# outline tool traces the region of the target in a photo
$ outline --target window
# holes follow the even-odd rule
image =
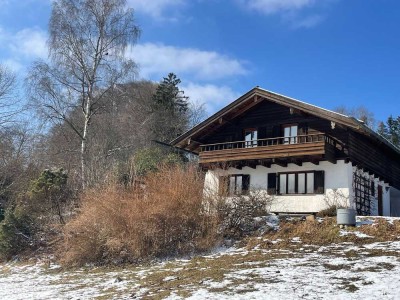
[[[236,175],[224,176],[220,177],[219,184],[219,194],[222,195],[228,196],[239,195],[243,195],[248,193],[250,184],[250,175],[245,175],[239,174],[241,175]]]
[[[245,148],[254,147],[258,146],[257,145],[257,130],[255,129],[246,129],[244,130],[245,140]]]
[[[268,193],[271,194],[277,193],[274,187],[276,184],[276,177],[278,180],[278,194],[324,194],[324,171],[307,171],[305,172],[279,173],[278,174],[272,173],[268,174]]]
[[[283,126],[283,131],[284,141],[283,139],[284,144],[292,144],[297,143],[298,127],[297,125],[287,125]]]

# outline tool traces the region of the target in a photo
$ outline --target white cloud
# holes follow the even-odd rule
[[[299,28],[310,28],[314,27],[322,22],[324,18],[322,16],[318,15],[312,15],[301,19],[295,19],[291,21],[292,25],[292,27],[296,29]]]
[[[159,19],[165,19],[164,15],[166,11],[181,6],[185,4],[186,0],[128,0],[127,2],[130,7],[139,12],[149,15],[154,18]],[[171,18],[165,18],[168,19],[173,19]]]
[[[141,77],[146,78],[154,77],[159,78],[170,72],[173,72],[180,76],[189,75],[202,80],[206,79],[211,80],[223,78],[236,75],[243,75],[247,73],[243,62],[218,53],[213,51],[205,51],[193,48],[182,48],[160,44],[148,43],[136,45],[128,54],[140,67],[140,73]]]
[[[245,6],[249,9],[261,12],[265,14],[272,14],[281,12],[285,12],[299,10],[312,5],[317,2],[315,0],[238,0],[241,4]]]
[[[11,44],[10,46],[13,51],[20,53],[27,57],[41,58],[43,59],[47,58],[48,54],[47,45],[46,46],[47,35],[45,32],[36,28],[26,28],[16,33],[10,40]]]
[[[12,59],[6,59],[2,61],[3,66],[4,65],[16,73],[17,73],[23,69],[24,67],[19,61]]]
[[[46,47],[47,34],[43,31],[37,28],[26,28],[14,33],[6,31],[0,28],[0,47],[6,50],[10,53],[8,59],[15,64],[25,59],[47,58],[47,45]]]
[[[203,85],[194,83],[189,83],[180,87],[185,93],[185,95],[189,96],[191,101],[199,103],[204,103],[208,113],[213,113],[220,109],[240,96],[240,94],[234,91],[228,86],[219,86],[211,84],[207,84]]]
[[[293,29],[306,28],[312,28],[319,24],[324,20],[324,16],[320,13],[316,13],[316,10],[321,11],[321,9],[325,9],[330,4],[337,0],[259,0],[237,0],[235,1],[245,9],[268,15],[280,15],[283,21]]]

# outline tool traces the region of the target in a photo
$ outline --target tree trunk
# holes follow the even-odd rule
[[[91,102],[88,98],[86,108],[85,119],[82,136],[81,145],[81,171],[82,189],[85,190],[87,186],[87,150],[88,130],[89,126],[90,118],[88,115],[88,112],[90,108],[90,104]]]
[[[81,175],[82,185],[82,189],[85,190],[86,186],[86,156],[87,142],[86,137],[87,127],[85,124],[83,137],[81,141]]]

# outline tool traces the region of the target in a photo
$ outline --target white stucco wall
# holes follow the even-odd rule
[[[389,193],[390,191],[390,216],[399,217],[400,217],[400,190],[391,187]]]
[[[252,189],[256,189],[267,190],[268,182],[268,173],[290,172],[303,171],[318,171],[323,170],[325,173],[325,194],[301,195],[275,195],[273,203],[271,206],[271,212],[298,213],[314,213],[326,208],[332,203],[333,193],[339,194],[341,199],[345,198],[346,204],[352,208],[356,208],[354,199],[353,180],[353,173],[357,172],[369,180],[374,181],[375,187],[375,196],[371,198],[371,215],[378,215],[378,185],[382,186],[382,193],[383,216],[400,216],[400,191],[392,187],[378,178],[353,166],[349,163],[339,160],[336,165],[326,161],[320,162],[319,166],[311,163],[305,163],[301,166],[289,163],[287,167],[283,167],[274,164],[269,168],[259,165],[255,169],[246,167],[240,170],[235,168],[210,170],[206,173],[205,184],[205,191],[218,194],[219,177],[232,174],[246,174],[250,175],[250,184]]]
[[[214,170],[209,170],[206,175],[205,182],[205,190],[217,193],[218,191],[219,176],[234,174],[250,174],[250,185],[252,189],[267,189],[267,183],[268,173],[307,171],[318,171],[323,170],[325,173],[325,194],[311,195],[289,195],[275,196],[271,209],[272,212],[301,213],[310,213],[317,212],[328,207],[328,204],[325,199],[325,195],[330,195],[334,190],[338,189],[343,195],[352,197],[352,174],[353,170],[352,165],[341,160],[334,164],[324,161],[317,165],[310,163],[305,163],[301,166],[289,163],[287,167],[283,167],[274,164],[269,168],[259,165],[255,169],[247,167],[240,169],[230,168],[227,170],[218,169]]]
[[[390,216],[391,214],[391,201],[390,192],[390,188],[388,184],[384,184],[383,187],[383,208],[383,216]]]

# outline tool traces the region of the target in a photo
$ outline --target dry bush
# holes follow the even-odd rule
[[[203,194],[203,176],[193,167],[175,167],[163,167],[158,171],[147,176],[144,180],[144,187],[135,189],[125,189],[115,184],[111,184],[103,189],[89,191],[84,195],[81,211],[77,218],[67,224],[65,228],[64,251],[61,261],[66,265],[81,265],[87,263],[125,262],[136,262],[152,258],[186,254],[198,251],[206,251],[215,245],[217,240],[217,218],[205,212]]]
[[[255,231],[264,224],[255,222],[255,218],[268,215],[268,209],[274,198],[260,190],[249,191],[248,195],[236,195],[228,197],[220,197],[216,198],[217,208],[220,225],[220,230],[224,237],[227,238],[239,239],[255,232]]]
[[[334,205],[331,206],[323,210],[319,211],[316,215],[318,217],[322,217],[320,218],[327,217],[336,217],[337,215],[337,207]]]
[[[390,222],[383,218],[374,218],[373,224],[366,224],[359,227],[348,227],[347,230],[350,234],[344,235],[340,235],[340,228],[336,223],[336,217],[326,217],[321,222],[317,221],[301,221],[303,220],[281,222],[279,230],[275,232],[270,232],[264,235],[265,240],[262,242],[254,238],[247,241],[247,247],[252,248],[258,245],[265,248],[287,248],[306,245],[329,245],[335,243],[351,242],[357,245],[369,244],[375,242],[381,242],[399,240],[400,236],[400,221],[397,220]],[[369,237],[362,237],[351,233],[357,231],[369,235]],[[293,243],[293,238],[299,238],[302,242],[301,244]],[[270,241],[278,241],[276,244]]]
[[[299,237],[303,243],[309,244],[324,245],[332,243],[339,242],[341,238],[339,234],[340,228],[336,224],[336,218],[325,218],[322,222],[314,221],[303,221],[299,220],[298,222],[284,222],[280,224],[280,228],[277,232],[273,234],[274,239],[281,239],[284,241],[289,241],[296,237]]]
[[[361,226],[359,230],[363,233],[374,237],[375,240],[380,242],[389,241],[400,240],[400,220],[394,220],[391,222],[384,218],[374,217],[374,223],[370,225],[366,224]]]

